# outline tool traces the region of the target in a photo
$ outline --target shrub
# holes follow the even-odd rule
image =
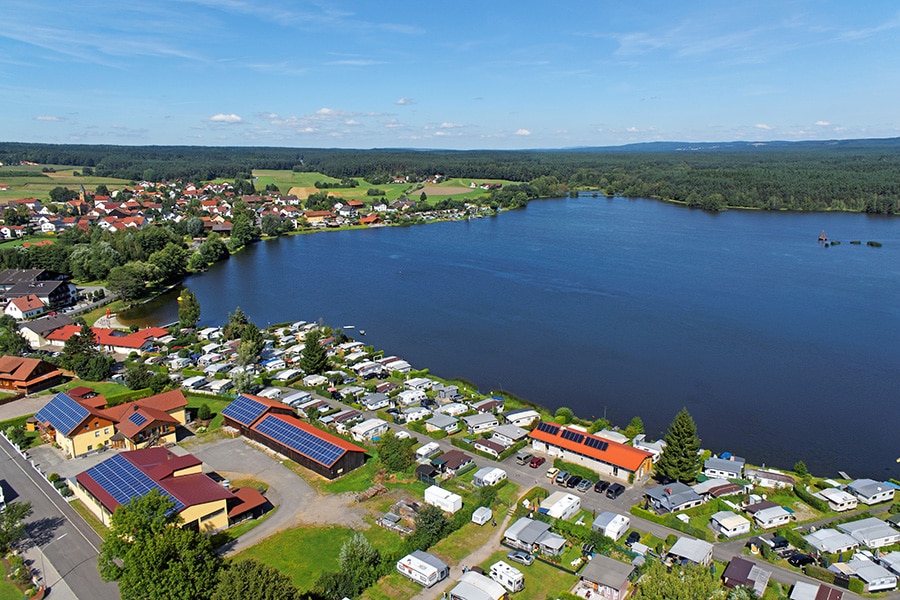
[[[850,578],[848,587],[850,591],[859,594],[863,594],[865,590],[865,586],[863,581],[859,579],[855,578]]]
[[[798,485],[794,484],[793,489],[797,497],[814,509],[820,512],[828,512],[829,508],[827,502],[815,497],[805,489],[803,485]]]
[[[198,408],[197,418],[204,421],[212,419],[212,412],[208,404],[204,403]]]
[[[48,475],[47,479],[50,483],[54,483],[60,479],[60,475],[56,472],[52,472]]]
[[[74,493],[71,488],[70,489],[68,486],[61,488],[60,487],[59,491],[61,495],[65,498],[67,498],[73,495]]]
[[[676,542],[678,538],[679,537],[674,534],[670,534],[666,537],[665,542],[666,546],[670,547],[671,548]]]
[[[807,565],[804,569],[805,575],[824,582],[827,584],[834,584],[834,573],[825,568],[814,565]]]

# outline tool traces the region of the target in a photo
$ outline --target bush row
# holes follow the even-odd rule
[[[817,511],[825,513],[829,511],[829,507],[826,501],[823,500],[814,496],[801,484],[795,484],[793,487],[794,493],[804,502]]]

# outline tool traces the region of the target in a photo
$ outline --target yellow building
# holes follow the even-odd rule
[[[57,395],[34,416],[36,424],[46,439],[55,443],[70,457],[76,457],[109,446],[131,450],[168,444],[176,441],[176,426],[186,424],[186,399],[179,389],[105,409],[106,400],[87,388],[78,388]]]
[[[239,499],[226,488],[218,484],[202,471],[202,462],[191,454],[179,456],[162,447],[154,447],[139,450],[122,452],[77,475],[74,488],[75,494],[106,526],[110,525],[112,515],[117,507],[156,488],[173,500],[184,527],[189,527],[202,531],[216,531],[229,527],[229,504],[240,503]]]

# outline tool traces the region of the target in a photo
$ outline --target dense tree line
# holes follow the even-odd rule
[[[501,179],[534,185],[545,177],[568,189],[593,189],[605,194],[676,201],[713,211],[729,207],[748,207],[772,210],[849,210],[883,214],[900,214],[900,181],[894,175],[900,167],[900,139],[821,142],[705,145],[646,144],[633,147],[555,151],[444,151],[197,147],[138,147],[0,143],[0,161],[8,164],[24,159],[40,163],[88,166],[95,174],[130,179],[203,181],[221,177],[247,179],[253,169],[291,169],[304,172],[319,172],[345,181],[358,176],[372,183],[389,183],[394,176],[405,176],[416,182],[438,173],[450,178]],[[507,193],[498,197],[511,207],[523,200]],[[538,198],[554,192],[552,187],[536,192]]]

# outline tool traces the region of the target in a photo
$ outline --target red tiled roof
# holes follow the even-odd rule
[[[602,450],[568,439],[561,437],[562,432],[567,430],[561,426],[556,433],[550,433],[536,429],[530,432],[529,437],[606,463],[633,471],[637,470],[645,460],[652,457],[651,453],[581,431],[576,431],[587,439],[593,438],[606,444],[606,450]]]
[[[259,491],[251,487],[242,487],[233,491],[233,495],[240,502],[235,502],[233,506],[229,509],[229,520],[238,516],[246,513],[254,509],[265,505],[268,501]]]
[[[279,419],[288,424],[346,451],[366,453],[365,449],[338,437],[299,420],[297,418],[281,414],[266,413],[256,422],[252,428],[257,434],[272,439],[281,445],[282,442],[259,431],[256,427],[262,419],[268,416]],[[312,456],[307,455],[307,457],[327,467],[331,467],[331,464],[325,464],[317,460]],[[254,399],[259,398],[250,396]]]
[[[149,339],[162,337],[169,334],[167,330],[157,327],[146,328],[133,333],[127,333],[119,330],[94,327],[92,329],[97,339],[97,343],[103,346],[112,346],[126,348],[140,349]],[[72,324],[58,328],[46,336],[47,341],[65,341],[79,333],[81,328],[79,325]]]
[[[28,295],[12,299],[11,302],[23,313],[33,310],[42,309],[44,306],[40,299],[35,294],[28,294]]]

